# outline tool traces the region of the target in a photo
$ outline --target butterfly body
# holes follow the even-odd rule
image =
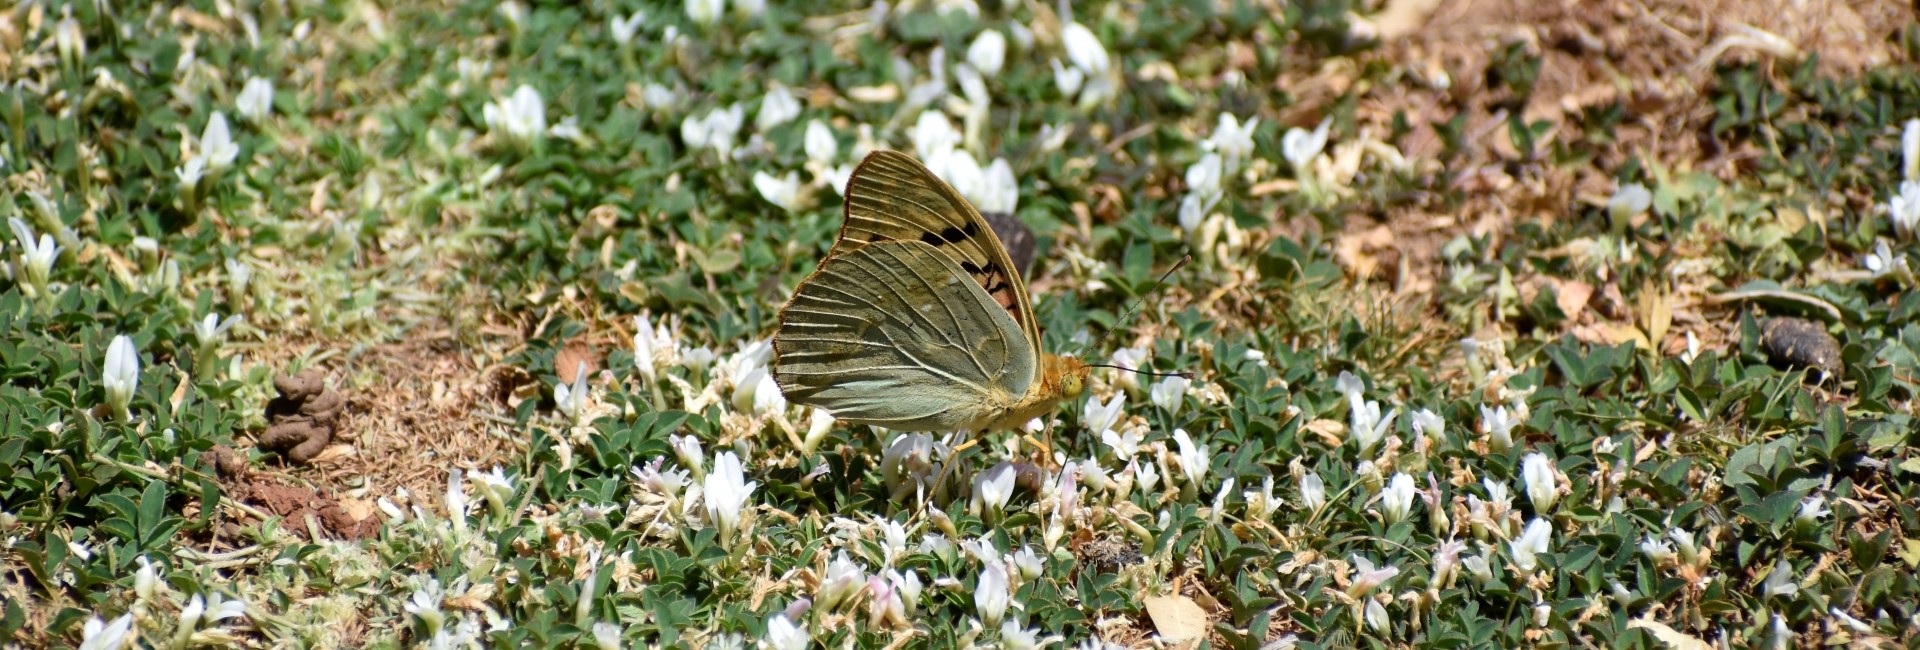
[[[783,309],[775,339],[774,378],[790,402],[824,408],[840,420],[908,431],[983,431],[1015,429],[1083,391],[1089,368],[1077,359],[1040,353],[1037,327],[1021,273],[991,227],[968,202],[909,156],[882,150],[869,155],[853,173],[846,192],[846,220],[832,251]]]

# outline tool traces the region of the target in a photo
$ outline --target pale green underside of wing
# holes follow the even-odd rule
[[[832,256],[801,285],[784,311],[776,337],[775,379],[791,402],[824,408],[841,420],[907,431],[953,431],[982,426],[1027,391],[1038,364],[1019,326],[955,262],[932,246],[918,241],[876,242]]]

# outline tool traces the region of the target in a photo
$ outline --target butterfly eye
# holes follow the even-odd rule
[[[1082,381],[1078,375],[1068,374],[1063,377],[1062,386],[1062,394],[1067,398],[1073,398],[1079,396],[1083,389]]]

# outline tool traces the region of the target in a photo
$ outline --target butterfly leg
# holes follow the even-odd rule
[[[937,480],[931,487],[930,494],[940,494],[949,481],[954,475],[954,470],[959,464],[961,453],[977,445],[979,440],[979,436],[962,434],[967,438],[952,448],[949,453],[945,464]]]
[[[1053,425],[1050,421],[1043,429],[1041,440],[1029,434],[1024,437],[1027,443],[1037,448],[1042,457],[1039,464],[1044,469],[1054,469],[1054,448],[1052,436]]]

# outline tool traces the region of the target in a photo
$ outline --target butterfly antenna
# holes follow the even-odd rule
[[[1103,364],[1087,364],[1088,367],[1107,368],[1126,371],[1152,377],[1166,377],[1177,376],[1191,380],[1194,376],[1192,372],[1185,371],[1169,372],[1161,372],[1136,369],[1117,365]]]
[[[1115,326],[1102,336],[1094,347],[1099,347],[1107,338],[1120,329],[1120,325],[1128,320],[1144,303],[1147,296],[1152,294],[1173,274],[1178,271],[1191,261],[1191,254],[1184,256],[1161,276],[1147,292],[1143,293],[1129,309],[1115,322]],[[1121,368],[1127,370],[1131,369]]]

